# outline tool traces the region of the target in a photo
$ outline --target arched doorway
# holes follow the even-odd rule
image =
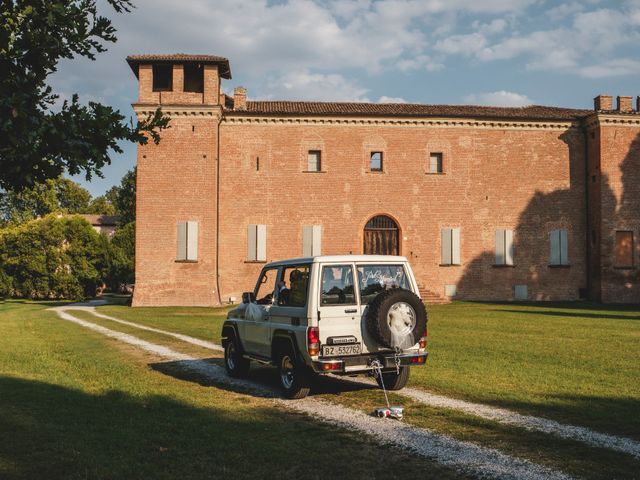
[[[398,226],[394,220],[388,216],[384,215],[379,215],[370,219],[367,223],[364,229],[364,237],[363,254],[392,255],[399,255],[399,230]]]

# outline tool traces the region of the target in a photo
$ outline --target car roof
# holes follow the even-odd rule
[[[268,263],[266,266],[269,267],[293,265],[297,265],[307,263],[350,263],[354,262],[361,263],[394,263],[407,262],[407,258],[403,256],[383,255],[324,255],[326,256],[303,257],[298,258],[281,260]]]

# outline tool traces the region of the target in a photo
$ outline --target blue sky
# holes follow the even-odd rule
[[[151,53],[191,53],[220,55],[229,58],[234,79],[223,81],[223,90],[230,94],[238,84],[247,87],[249,99],[321,100],[517,106],[532,104],[585,108],[593,108],[593,97],[600,93],[615,95],[640,95],[640,55],[640,0],[617,1],[483,0],[299,0],[277,1],[251,0],[133,0],[137,8],[129,14],[116,14],[103,4],[101,12],[114,20],[119,40],[94,62],[81,60],[63,62],[51,82],[64,99],[78,92],[83,101],[96,100],[111,104],[130,117],[137,92],[136,79],[124,60],[128,54]],[[113,164],[104,170],[105,178],[87,182],[78,178],[95,196],[103,193],[135,165],[135,145],[123,145],[125,154],[112,156]]]

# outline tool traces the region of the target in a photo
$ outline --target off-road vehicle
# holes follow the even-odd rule
[[[278,366],[282,390],[287,398],[303,398],[308,394],[314,374],[358,375],[371,374],[377,366],[383,374],[376,377],[379,385],[383,382],[388,390],[399,390],[407,384],[410,366],[426,364],[427,317],[425,308],[419,296],[416,282],[407,259],[399,256],[348,255],[344,256],[321,256],[280,261],[267,264],[262,270],[254,290],[243,294],[243,303],[229,312],[222,331],[222,343],[225,350],[225,368],[231,377],[245,377],[252,361]]]

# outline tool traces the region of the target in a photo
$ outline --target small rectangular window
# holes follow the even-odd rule
[[[633,231],[615,231],[615,266],[618,267],[628,268],[634,266],[633,249]]]
[[[303,228],[303,256],[317,256],[321,255],[321,249],[322,227],[321,225],[304,225]]]
[[[383,152],[376,151],[378,152],[371,152],[370,159],[370,171],[375,172],[379,172],[383,171]]]
[[[321,306],[342,305],[353,305],[356,303],[354,289],[354,280],[352,267],[348,265],[339,265],[335,266],[324,266],[322,272]]]
[[[568,254],[568,243],[567,231],[562,229],[557,230],[553,230],[549,233],[550,243],[550,265],[569,265]]]
[[[183,88],[184,92],[188,92],[203,93],[204,89],[204,72],[202,64],[190,63],[192,64],[185,64],[183,68],[184,68],[184,83]]]
[[[441,265],[460,265],[460,228],[447,228],[441,230]]]
[[[317,150],[309,150],[308,153],[307,171],[312,172],[320,172],[322,167],[321,162],[321,151]]]
[[[443,173],[443,157],[442,153],[430,153],[430,159],[428,173]]]
[[[166,91],[172,91],[172,84],[173,66],[170,64],[157,64],[152,66],[153,78],[153,92]]]
[[[198,223],[195,221],[182,221],[177,223],[177,250],[176,261],[197,261],[198,239]]]
[[[248,225],[248,240],[247,261],[266,261],[266,225]]]
[[[514,254],[513,249],[513,231],[511,230],[498,229],[496,232],[496,265],[513,265],[513,258]]]

